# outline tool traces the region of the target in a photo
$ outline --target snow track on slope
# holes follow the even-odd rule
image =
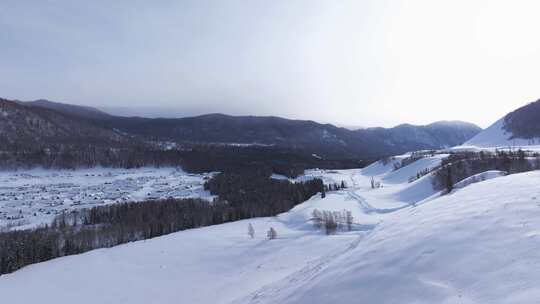
[[[361,196],[354,192],[354,188],[353,190],[348,191],[348,195],[359,203],[363,209],[365,213],[369,214],[370,213],[377,213],[381,214],[394,212],[400,210],[404,208],[409,207],[409,205],[404,205],[399,207],[391,208],[378,208],[374,207],[370,204]]]
[[[247,296],[232,301],[231,304],[244,304],[279,303],[279,299],[286,299],[303,285],[310,283],[335,261],[344,256],[358,247],[360,243],[374,231],[380,222],[376,224],[355,224],[357,232],[363,231],[358,235],[342,250],[328,254],[320,258],[307,262],[304,267],[282,279],[269,284],[263,287]],[[349,176],[353,187],[344,194],[358,203],[365,214],[374,213],[378,213],[382,214],[396,211],[409,206],[407,205],[395,208],[381,209],[374,207],[370,204],[361,196],[354,192],[360,189],[356,179],[354,178],[356,174],[354,173]],[[351,237],[350,233],[349,235],[337,235],[329,237]]]
[[[371,225],[371,229],[359,235],[342,250],[332,253],[315,260],[307,262],[306,266],[282,279],[263,287],[246,297],[242,297],[231,302],[231,304],[254,304],[270,302],[273,303],[280,303],[275,300],[287,298],[299,288],[303,285],[309,283],[331,265],[330,264],[358,247],[362,240],[369,236],[373,230],[378,226],[376,225]],[[337,235],[333,237],[345,237]]]

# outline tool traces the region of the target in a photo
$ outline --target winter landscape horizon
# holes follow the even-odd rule
[[[191,1],[8,1],[0,1],[0,177],[0,302],[14,304],[42,303],[113,304],[123,303],[278,304],[420,303],[431,304],[537,303],[540,298],[540,95],[534,75],[540,63],[540,45],[536,38],[535,13],[540,7],[536,1],[465,1],[397,0]]]

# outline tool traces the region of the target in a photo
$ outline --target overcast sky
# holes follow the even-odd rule
[[[41,98],[70,103],[137,111],[148,109],[150,114],[185,116],[213,112],[232,114],[272,115],[360,126],[392,126],[403,122],[423,124],[438,120],[466,120],[485,127],[508,112],[540,97],[540,45],[538,19],[539,1],[464,1],[302,0],[133,1],[0,0],[0,96],[11,99],[30,100]]]

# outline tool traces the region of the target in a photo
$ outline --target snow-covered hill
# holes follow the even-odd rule
[[[540,249],[540,224],[537,220],[540,215],[538,172],[493,179],[480,183],[414,208],[403,209],[384,220],[366,236],[361,239],[356,247],[342,255],[317,276],[305,283],[297,284],[292,280],[286,284],[280,282],[274,285],[290,286],[277,292],[269,285],[256,297],[242,303],[536,303],[540,296],[538,268],[540,257],[537,253]]]
[[[406,177],[439,163],[442,156],[434,155],[394,171],[392,162],[375,164],[362,170],[312,171],[307,174],[338,182],[345,181],[350,188],[328,194],[323,200],[318,196],[277,217],[253,219],[181,232],[153,239],[90,252],[29,266],[12,274],[0,277],[0,298],[7,303],[116,303],[463,303],[536,303],[540,296],[540,254],[540,182],[540,171],[499,177],[469,185],[441,197],[432,190],[429,174],[408,184]],[[313,209],[324,210],[350,210],[354,217],[353,231],[344,231],[328,236],[313,226],[311,221]],[[266,240],[266,232],[271,226],[277,230],[278,239]],[[248,222],[254,226],[256,233],[254,240],[247,236]],[[372,189],[370,183],[372,177],[382,184],[382,188]]]
[[[464,142],[463,146],[467,146],[483,148],[508,147],[535,146],[540,146],[540,139],[536,139],[514,138],[512,133],[504,129],[504,118],[501,118],[496,122],[492,125],[475,136],[465,143]]]
[[[514,111],[509,113],[489,127],[478,134],[463,144],[463,147],[478,148],[516,147],[525,147],[528,149],[540,149],[540,100],[536,101],[519,108]]]

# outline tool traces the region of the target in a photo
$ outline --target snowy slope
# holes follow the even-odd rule
[[[369,176],[377,176],[385,174],[394,170],[394,165],[397,164],[403,159],[409,156],[408,154],[403,154],[405,155],[395,156],[390,158],[386,161],[382,161],[382,160],[375,162],[366,167],[362,170],[363,174]]]
[[[540,146],[540,139],[527,139],[519,138],[509,139],[512,137],[512,133],[505,131],[503,127],[504,125],[504,118],[501,118],[496,122],[492,125],[478,134],[462,145],[462,147],[469,147],[490,148],[501,147]]]
[[[460,181],[454,185],[454,188],[462,188],[471,185],[471,184],[483,181],[494,178],[500,177],[508,174],[508,173],[504,171],[495,170],[492,170],[488,171],[473,175]]]
[[[338,258],[320,275],[306,283],[291,287],[279,293],[262,295],[242,303],[536,303],[540,297],[539,255],[540,247],[540,202],[539,171],[499,178],[472,185],[451,195],[445,196],[415,208],[403,209],[379,225],[352,250]]]
[[[127,244],[110,249],[103,249],[29,266],[13,274],[0,277],[0,295],[10,303],[53,303],[74,303],[83,304],[112,303],[227,303],[256,291],[263,286],[284,279],[290,274],[301,270],[324,257],[344,250],[371,226],[360,226],[358,231],[327,237],[312,228],[308,223],[312,208],[329,209],[339,207],[361,212],[354,200],[346,200],[346,193],[335,193],[322,200],[316,198],[279,217],[253,219],[181,232],[149,240]],[[269,227],[274,227],[278,233],[278,239],[269,241],[264,238]],[[253,224],[256,232],[255,239],[250,239],[247,234],[248,222]],[[35,292],[27,293],[28,287]]]
[[[383,181],[387,183],[397,184],[404,183],[408,182],[409,178],[416,175],[419,172],[427,168],[432,168],[436,167],[440,165],[442,160],[450,155],[446,154],[436,154],[436,155],[420,159],[410,164],[392,172],[384,176]]]
[[[429,188],[431,177],[425,176],[411,183],[399,183],[396,174],[405,176],[433,165],[436,160],[432,159],[401,168],[402,172],[385,171],[382,163],[360,170],[311,171],[312,175],[323,175],[327,181],[346,181],[351,188],[330,193],[323,199],[317,196],[287,212],[276,217],[254,219],[181,232],[153,239],[95,251],[29,266],[12,274],[0,277],[0,296],[7,303],[204,303],[484,303],[536,303],[540,295],[540,221],[540,171],[494,178],[467,186],[442,197]],[[314,208],[321,210],[351,210],[355,219],[354,231],[328,236],[314,228],[310,221]],[[376,171],[378,180],[393,180],[382,188],[371,189],[370,180]],[[278,231],[278,239],[269,241],[263,237],[270,226]],[[255,240],[247,236],[247,223],[252,223],[256,231]]]
[[[375,163],[365,168],[361,171],[364,178],[372,177],[377,181],[382,183],[382,188],[378,189],[367,189],[361,187],[355,191],[360,194],[368,201],[372,204],[383,210],[390,211],[409,206],[429,198],[436,194],[432,186],[432,177],[428,174],[410,183],[408,182],[411,177],[416,177],[418,172],[436,167],[441,164],[442,159],[448,156],[447,154],[438,154],[423,158],[401,168],[394,170],[392,163],[385,166],[380,162]],[[395,156],[396,161],[401,160],[409,155]]]

